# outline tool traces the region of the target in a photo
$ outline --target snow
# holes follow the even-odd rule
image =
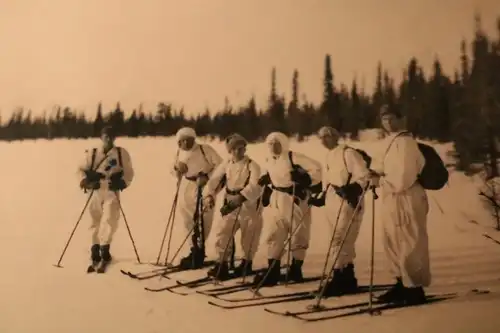
[[[173,283],[165,279],[135,281],[122,275],[118,270],[145,271],[152,269],[150,265],[138,265],[126,228],[122,222],[111,249],[116,261],[105,275],[86,274],[90,236],[88,214],[84,216],[62,261],[63,268],[54,267],[87,198],[79,189],[75,169],[84,149],[98,144],[98,140],[41,141],[1,143],[0,148],[4,162],[0,176],[2,187],[0,204],[2,231],[0,235],[0,251],[4,269],[0,282],[0,333],[59,332],[63,333],[114,332],[128,333],[263,332],[368,332],[498,332],[500,321],[496,307],[500,305],[500,299],[494,294],[472,297],[460,302],[451,301],[415,308],[390,311],[379,317],[365,315],[310,323],[268,314],[260,307],[231,310],[224,310],[207,305],[208,297],[201,295],[178,296],[167,292],[151,293],[143,290],[144,286],[157,287]],[[500,241],[500,234],[494,230],[491,218],[484,210],[475,191],[478,184],[461,174],[453,172],[449,185],[441,191],[430,193],[429,235],[430,239],[433,279],[429,293],[464,292],[473,288],[486,288],[492,291],[500,290],[500,245],[484,237],[483,232]],[[175,143],[169,138],[152,138],[130,139],[121,138],[116,142],[130,150],[136,172],[134,183],[122,196],[122,204],[142,261],[155,262],[176,186],[166,170],[174,155]],[[330,230],[323,219],[321,210],[313,208],[313,228],[311,244],[304,270],[307,275],[317,275],[322,269]],[[368,284],[372,211],[371,193],[367,198],[366,214],[357,244],[356,270],[360,283]],[[391,283],[385,270],[379,231],[378,206],[376,205],[375,283]],[[291,148],[321,160],[324,153],[317,140],[312,138],[305,142],[292,144]],[[363,133],[361,142],[352,144],[374,155],[380,153],[378,141],[372,141],[373,133]],[[311,301],[268,305],[273,309],[303,310]],[[344,304],[367,299],[367,294],[347,296],[340,300],[328,299],[323,304]],[[264,144],[249,146],[249,155],[257,161],[262,161]],[[261,246],[255,265],[262,266],[266,260],[266,248]],[[180,231],[176,226],[171,249],[176,250],[181,241]],[[180,278],[194,278],[203,276],[201,271],[176,274]],[[435,146],[443,157],[452,146],[448,144]],[[214,256],[212,236],[207,244],[209,258]],[[307,286],[276,287],[276,291],[285,289],[304,290]],[[223,144],[213,141],[213,146],[224,155]]]

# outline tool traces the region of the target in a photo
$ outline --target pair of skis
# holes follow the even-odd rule
[[[122,274],[136,280],[145,280],[161,276],[167,278],[169,274],[176,273],[189,270],[184,268],[179,265],[171,266],[170,267],[164,266],[160,268],[154,269],[149,271],[145,271],[136,273],[132,273],[131,271],[119,270]],[[202,268],[206,268],[215,264],[215,261],[205,261]]]
[[[278,311],[267,308],[263,309],[268,313],[296,319],[307,322],[312,322],[328,320],[339,318],[349,317],[362,314],[378,315],[382,314],[382,311],[428,305],[441,302],[451,301],[460,297],[465,300],[467,296],[472,296],[490,294],[490,291],[474,289],[461,295],[458,293],[448,293],[427,295],[425,302],[416,304],[407,304],[403,302],[397,303],[385,303],[373,300],[370,307],[370,301],[365,301],[343,305],[320,306],[316,307],[314,304],[301,311]],[[341,312],[330,315],[323,315],[330,312]],[[315,315],[320,314],[319,316]]]

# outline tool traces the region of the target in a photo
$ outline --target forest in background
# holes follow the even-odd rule
[[[252,97],[245,105],[233,106],[227,98],[224,108],[215,113],[207,109],[189,118],[183,109],[174,109],[169,102],[159,102],[155,110],[145,110],[140,106],[127,117],[118,102],[114,110],[103,110],[99,102],[94,118],[90,118],[68,106],[58,106],[49,114],[34,117],[31,111],[20,108],[14,111],[9,119],[2,119],[0,127],[0,141],[67,138],[87,138],[99,136],[101,128],[107,124],[113,125],[120,136],[132,137],[155,136],[172,136],[183,125],[193,126],[200,136],[223,138],[234,132],[239,132],[251,142],[261,141],[271,131],[280,131],[300,139],[315,133],[322,125],[330,125],[340,130],[343,135],[356,139],[360,130],[379,127],[378,110],[382,104],[389,104],[399,109],[406,117],[408,129],[417,137],[442,142],[454,142],[457,160],[456,169],[471,173],[477,164],[487,166],[492,176],[498,176],[497,160],[499,156],[500,116],[500,16],[497,20],[497,36],[489,36],[482,30],[480,16],[475,16],[475,38],[469,42],[463,40],[457,44],[461,65],[451,76],[444,73],[437,57],[431,71],[427,76],[416,58],[409,59],[407,67],[403,70],[401,83],[396,85],[393,78],[384,70],[382,62],[378,64],[376,84],[371,95],[363,91],[355,80],[348,85],[335,82],[331,55],[325,55],[322,101],[317,106],[300,97],[300,77],[298,69],[293,72],[291,99],[286,100],[276,87],[276,68],[272,68],[268,104],[264,107],[258,107]]]

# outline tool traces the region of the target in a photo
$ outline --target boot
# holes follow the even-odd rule
[[[207,276],[215,279],[221,281],[228,280],[230,276],[229,272],[229,268],[227,262],[223,262],[221,263],[217,263],[207,272]]]
[[[190,254],[187,256],[181,259],[179,265],[181,269],[186,269],[184,270],[193,269],[198,269],[202,267],[203,267],[205,255],[199,250],[194,249],[196,248],[191,248]]]
[[[402,278],[398,276],[396,284],[390,289],[386,292],[379,296],[377,298],[378,301],[384,303],[393,303],[400,302],[404,301],[405,288],[402,282]]]
[[[334,269],[332,279],[328,282],[327,283],[323,296],[324,297],[340,296],[344,294],[344,276],[341,269]],[[318,290],[318,294],[322,291],[320,290],[322,289]]]
[[[93,263],[97,263],[101,261],[100,246],[99,244],[95,244],[91,246],[91,259]]]
[[[100,248],[102,260],[105,262],[110,262],[112,259],[112,257],[110,253],[110,245],[108,244],[106,245],[101,245]]]
[[[343,283],[343,287],[344,293],[349,294],[357,292],[358,288],[358,285],[354,270],[354,264],[350,263],[342,270],[343,279],[342,277]]]
[[[303,275],[302,270],[303,260],[298,260],[294,258],[293,257],[292,262],[292,263],[288,269],[288,277],[289,281],[300,282],[304,281],[303,280]]]
[[[422,287],[405,287],[404,290],[404,301],[406,305],[415,305],[422,304],[426,302],[426,296],[424,291]]]
[[[252,264],[252,260],[250,260],[242,259],[242,260],[238,266],[234,269],[233,274],[235,277],[239,277],[251,275],[253,273]]]
[[[262,286],[274,286],[278,284],[281,278],[281,260],[268,259],[268,271],[260,273],[256,275],[253,281],[254,288],[259,285]],[[274,266],[273,264],[274,261]]]

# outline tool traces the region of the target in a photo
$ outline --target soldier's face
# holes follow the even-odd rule
[[[330,150],[334,148],[338,145],[338,138],[334,136],[330,135],[320,135],[319,137],[323,146],[326,148]]]
[[[236,147],[229,152],[231,156],[234,161],[239,161],[243,159],[245,155],[246,151],[246,147],[244,146],[238,146],[240,147]]]
[[[381,117],[381,124],[384,130],[388,132],[393,132],[398,130],[400,126],[400,121],[395,115],[391,114],[386,114]]]
[[[179,148],[183,150],[187,151],[191,150],[194,144],[195,140],[193,137],[183,137],[179,139],[178,144]]]
[[[282,146],[280,142],[276,140],[274,140],[269,143],[269,147],[272,154],[278,156],[276,155],[280,155],[282,152]]]
[[[114,142],[114,139],[107,134],[105,134],[105,133],[101,135],[101,140],[103,144],[103,147],[106,148],[112,147]]]

